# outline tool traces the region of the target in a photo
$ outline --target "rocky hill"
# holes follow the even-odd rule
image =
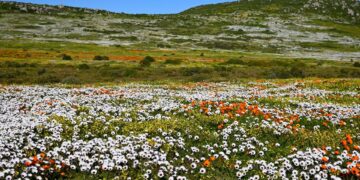
[[[235,2],[201,6],[193,8],[178,14],[164,15],[134,15],[114,13],[106,11],[62,6],[53,6],[8,2],[0,2],[0,40],[63,41],[78,43],[93,43],[101,45],[107,45],[122,46],[134,48],[198,49],[228,50],[235,51],[245,51],[257,53],[272,53],[298,57],[309,57],[323,59],[331,59],[344,60],[360,58],[360,3],[356,0],[244,0]]]

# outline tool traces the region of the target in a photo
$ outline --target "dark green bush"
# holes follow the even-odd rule
[[[302,67],[299,67],[295,66],[291,68],[290,71],[290,72],[293,77],[300,78],[304,78],[305,76],[304,69],[303,71]]]
[[[155,59],[154,58],[150,56],[146,56],[143,60],[140,61],[140,65],[143,66],[147,67],[151,65],[151,63],[155,62]]]
[[[166,64],[178,65],[182,63],[182,60],[180,59],[168,59],[165,61],[165,65]]]
[[[234,59],[230,59],[223,63],[226,64],[232,64],[243,65],[246,63],[242,60],[240,59],[236,59],[232,58]]]
[[[171,48],[171,46],[167,44],[164,44],[161,43],[157,44],[157,47],[160,48]]]
[[[93,60],[109,60],[109,57],[107,56],[102,56],[98,55],[94,57]]]
[[[126,77],[134,77],[137,73],[138,72],[134,69],[127,69],[123,72],[123,76]]]
[[[60,82],[60,79],[53,75],[49,75],[45,76],[41,76],[39,77],[41,78],[37,79],[37,83],[41,84],[45,84],[58,83]]]
[[[90,66],[89,65],[84,63],[85,64],[82,64],[78,65],[78,69],[83,70],[91,69],[90,68]]]
[[[69,77],[65,77],[61,82],[61,83],[66,84],[80,84],[81,83],[79,79],[77,77],[71,76],[67,76]]]
[[[360,67],[360,63],[358,62],[356,62],[352,65],[355,67]]]
[[[186,67],[188,68],[183,68],[182,70],[182,74],[185,76],[192,76],[196,74],[199,74],[201,72],[201,68],[199,67]]]
[[[72,57],[70,55],[64,54],[62,56],[63,61],[64,60],[72,60]]]
[[[44,68],[42,68],[38,70],[37,73],[38,75],[42,75],[46,73],[46,69]]]
[[[288,68],[280,67],[274,67],[270,69],[268,70],[270,71],[266,71],[266,74],[268,74],[268,78],[275,79],[283,79],[290,78],[291,76],[290,72],[288,72],[290,71],[286,69]]]

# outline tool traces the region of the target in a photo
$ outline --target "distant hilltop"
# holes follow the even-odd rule
[[[132,48],[191,49],[199,50],[204,49],[238,51],[283,54],[294,57],[304,57],[320,59],[334,59],[338,60],[347,59],[360,59],[360,2],[353,0],[243,0],[234,2],[198,6],[177,14],[157,15],[115,13],[101,10],[63,6],[35,5],[37,4],[10,2],[0,1],[0,40],[7,40],[56,41],[128,47]]]
[[[46,14],[77,13],[82,13],[89,14],[93,13],[102,14],[109,14],[114,13],[109,11],[97,9],[83,8],[73,7],[61,5],[57,5],[57,6],[41,4],[26,3],[11,1],[0,1],[0,9],[5,10],[16,12],[16,11],[20,12],[33,13],[42,14]]]

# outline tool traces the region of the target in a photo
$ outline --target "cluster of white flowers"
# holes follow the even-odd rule
[[[339,179],[334,174],[330,175],[330,170],[347,174],[352,167],[358,164],[360,160],[354,160],[344,168],[343,164],[359,154],[358,150],[340,152],[334,162],[324,162],[325,152],[310,146],[305,152],[294,149],[295,154],[276,159],[270,162],[262,158],[272,149],[280,148],[282,144],[263,141],[249,135],[241,121],[235,120],[228,113],[224,113],[224,107],[233,110],[235,117],[245,117],[246,126],[272,130],[275,135],[290,134],[294,132],[289,126],[296,124],[295,120],[304,119],[308,121],[326,121],[337,124],[342,120],[358,116],[360,112],[360,105],[323,104],[305,101],[307,97],[323,97],[331,94],[344,95],[358,95],[353,92],[335,92],[312,89],[299,89],[297,84],[262,89],[257,87],[247,88],[240,85],[222,84],[173,89],[162,86],[135,85],[109,88],[89,88],[73,89],[30,86],[14,86],[2,87],[0,93],[0,178],[12,179],[18,177],[26,179],[46,177],[46,173],[65,168],[74,171],[95,175],[101,172],[110,171],[126,172],[136,170],[147,180],[153,177],[175,179],[187,179],[189,174],[205,174],[209,171],[207,167],[215,160],[234,161],[234,172],[237,177],[252,179],[268,178],[317,179],[325,178]],[[212,144],[201,142],[206,138],[195,134],[176,132],[169,130],[159,129],[157,135],[146,133],[123,135],[120,127],[115,123],[141,122],[155,120],[170,120],[176,116],[182,116],[190,121],[194,118],[191,112],[204,113],[208,116],[224,115],[223,125],[219,126],[216,136],[219,142]],[[295,98],[301,95],[304,99],[291,101],[290,105],[281,108],[265,104],[258,106],[261,98],[275,97],[280,98]],[[321,125],[314,125],[310,127],[301,126],[297,127],[318,130]],[[248,156],[250,160],[235,159],[244,155]],[[233,101],[242,102],[237,112],[238,105],[232,105]],[[198,103],[212,101],[200,107]],[[253,175],[259,170],[263,175]],[[296,114],[294,121],[289,116]],[[19,165],[26,165],[26,168],[19,168]],[[274,86],[267,83],[259,85]],[[320,166],[326,163],[326,168]],[[249,86],[258,85],[249,83]],[[202,127],[198,127],[200,132]]]

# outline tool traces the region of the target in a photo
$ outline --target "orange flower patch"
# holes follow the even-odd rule
[[[203,166],[208,167],[211,165],[211,161],[210,160],[206,160],[203,162]]]

